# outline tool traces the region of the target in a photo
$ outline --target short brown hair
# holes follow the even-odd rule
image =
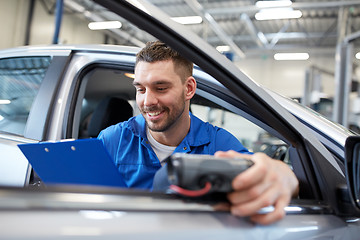
[[[137,53],[136,58],[136,63],[135,67],[140,61],[151,63],[159,61],[163,61],[172,60],[177,69],[180,67],[184,69],[185,71],[185,77],[192,76],[193,72],[193,63],[182,56],[176,51],[171,48],[164,43],[160,41],[154,41],[150,42],[147,42],[145,47],[139,52]]]

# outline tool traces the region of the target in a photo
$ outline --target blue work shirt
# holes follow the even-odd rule
[[[152,189],[154,175],[161,167],[160,162],[152,148],[146,136],[146,123],[143,115],[138,115],[128,120],[109,127],[104,130],[99,134],[98,138],[101,139],[123,177],[128,187],[135,188]],[[180,152],[194,154],[213,154],[218,151],[223,151],[232,150],[243,153],[248,153],[248,150],[229,132],[223,129],[204,122],[190,113],[191,122],[189,132],[183,140],[177,147],[174,152]]]

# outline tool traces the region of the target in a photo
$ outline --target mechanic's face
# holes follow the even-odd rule
[[[189,119],[188,113],[189,109],[188,102],[193,95],[189,98],[187,83],[188,80],[182,81],[181,76],[176,72],[172,60],[160,61],[152,63],[141,61],[138,63],[135,69],[135,79],[133,83],[136,88],[137,93],[136,97],[136,101],[139,108],[146,121],[148,127],[151,131],[158,132],[164,132],[181,124],[178,123],[185,119]]]

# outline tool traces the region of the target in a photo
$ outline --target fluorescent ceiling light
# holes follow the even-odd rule
[[[277,53],[274,55],[274,59],[277,60],[305,60],[309,59],[309,54],[307,53]]]
[[[97,30],[112,29],[121,28],[122,25],[121,22],[117,21],[105,21],[103,22],[92,22],[88,24],[89,29],[93,30]]]
[[[280,8],[276,9],[263,9],[259,11],[259,12],[255,14],[255,19],[258,20],[266,20],[285,19],[290,19],[299,18],[302,16],[302,12],[299,10],[294,10],[291,8]]]
[[[261,8],[278,7],[287,7],[292,5],[292,1],[288,0],[274,0],[272,1],[257,1],[255,5],[257,6],[255,7]]]
[[[203,21],[201,17],[199,16],[186,16],[184,17],[172,17],[171,19],[181,24],[185,24],[183,25],[190,24],[199,24]]]
[[[226,52],[230,51],[230,46],[226,45],[220,45],[222,46],[217,46],[216,49],[217,51],[222,52]]]
[[[360,52],[358,52],[358,54],[357,52],[355,56],[357,60],[358,58],[360,61]]]
[[[4,99],[6,100],[4,100],[0,99],[0,104],[9,104],[12,102],[9,100]]]

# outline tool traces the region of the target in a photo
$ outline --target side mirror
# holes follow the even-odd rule
[[[346,140],[345,147],[345,157],[346,161],[345,166],[347,183],[352,204],[360,213],[360,136],[351,136]]]

